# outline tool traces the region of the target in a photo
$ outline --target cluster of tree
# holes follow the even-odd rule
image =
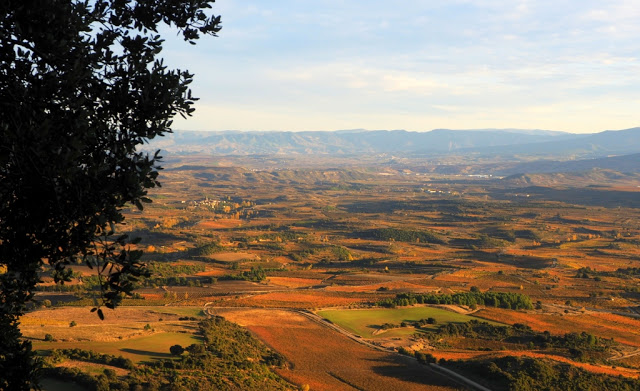
[[[228,274],[221,277],[220,279],[225,280],[239,280],[256,282],[260,282],[265,280],[267,276],[267,271],[260,266],[256,267],[258,268],[253,267],[248,271],[244,271],[239,274]]]
[[[436,234],[429,231],[421,231],[392,228],[380,228],[357,232],[355,235],[362,238],[367,238],[379,240],[415,243],[426,243],[443,244],[446,242]]]
[[[350,251],[346,248],[342,246],[334,246],[333,248],[332,246],[332,251],[333,255],[337,258],[337,260],[342,262],[351,261],[353,260],[353,257]]]
[[[612,273],[618,276],[640,276],[640,268],[636,268],[630,267],[632,268],[619,268],[614,272]]]
[[[253,243],[247,246],[247,248],[257,249],[261,249],[275,251],[281,251],[285,250],[285,248],[282,244],[278,243],[263,242],[261,243]]]
[[[204,265],[173,264],[158,262],[151,262],[147,264],[152,274],[151,276],[141,276],[132,284],[134,289],[142,287],[173,286],[201,286],[204,284],[212,284],[216,282],[216,278],[208,277],[189,278],[179,275],[194,274],[205,270]],[[102,286],[103,278],[97,275],[79,277],[80,283],[76,284],[67,284],[41,285],[36,288],[41,291],[54,292],[81,292],[100,291]]]
[[[195,317],[190,317],[187,316],[183,317],[179,317],[178,320],[181,321],[195,321],[198,319]]]
[[[119,379],[111,369],[107,369],[101,374],[93,375],[80,370],[54,366],[55,362],[49,356],[43,376],[76,382],[85,388],[102,391],[111,390],[199,390],[210,389],[223,390],[254,389],[289,390],[295,388],[274,374],[271,368],[285,366],[285,359],[252,336],[247,330],[220,317],[216,317],[199,322],[199,331],[204,343],[196,343],[185,348],[180,345],[171,346],[170,351],[176,358],[160,360],[147,364],[126,366],[130,373]],[[56,357],[66,357],[124,367],[106,355],[74,349],[57,351]]]
[[[416,351],[411,350],[401,346],[398,349],[398,353],[412,357],[415,357],[417,361],[423,364],[437,363],[437,359],[432,355],[433,354]]]
[[[496,391],[528,391],[551,390],[585,390],[631,391],[640,389],[640,380],[620,376],[618,377],[590,372],[570,365],[553,363],[545,360],[523,357],[508,356],[489,360],[440,360],[440,365],[456,370]]]
[[[218,243],[208,243],[190,250],[189,253],[193,256],[208,256],[222,251],[225,249]]]
[[[512,243],[516,241],[517,237],[515,233],[515,231],[507,229],[499,228],[497,229],[488,229],[484,231],[485,234],[495,238],[507,241]]]
[[[491,248],[497,248],[504,247],[506,244],[504,240],[497,238],[484,234],[480,234],[476,240],[474,240],[470,247],[473,249],[478,248],[482,249]]]
[[[175,356],[179,356],[183,354],[185,350],[181,345],[177,344],[176,345],[172,345],[169,350],[171,354]]]
[[[282,230],[276,233],[265,233],[258,236],[254,238],[248,238],[249,241],[254,240],[268,240],[281,242],[294,241],[298,241],[299,238],[303,238],[307,236],[307,233],[295,231],[286,230]]]
[[[342,221],[337,221],[325,219],[326,220],[315,220],[299,221],[294,223],[293,226],[301,227],[312,228],[319,230],[327,230],[340,231],[344,230],[349,231],[353,228],[349,223]]]
[[[315,247],[310,247],[297,252],[293,252],[289,253],[289,256],[292,260],[300,262],[315,254],[319,252],[319,249]]]
[[[142,278],[139,285],[148,287],[167,286],[180,286],[199,287],[205,284],[214,284],[217,282],[217,278],[207,276],[203,277],[176,277],[154,277]]]
[[[473,250],[493,248],[498,248],[505,247],[508,243],[504,239],[481,233],[475,238],[458,238],[452,239],[449,243],[454,246]]]
[[[154,277],[173,277],[183,275],[190,275],[205,271],[205,266],[200,264],[195,265],[193,264],[178,263],[156,262],[148,262],[147,266]]]
[[[614,271],[599,271],[587,266],[578,269],[576,273],[576,278],[593,278],[597,280],[602,276],[618,277],[619,278],[640,277],[640,268],[631,267],[627,268],[619,268]]]
[[[512,243],[516,241],[516,239],[526,239],[535,241],[539,241],[542,239],[540,234],[537,231],[530,229],[517,230],[501,228],[491,228],[483,231],[485,234],[494,238],[510,242]]]
[[[416,321],[404,321],[399,324],[389,323],[385,323],[380,326],[380,329],[384,330],[401,327],[412,327],[419,328],[428,325],[432,325],[437,323],[436,319],[432,317],[427,318]]]
[[[77,348],[70,349],[52,349],[49,359],[54,363],[62,362],[66,359],[71,359],[108,365],[125,369],[133,369],[134,365],[131,360],[122,356],[118,356],[100,353],[89,350],[85,350]]]
[[[582,267],[577,270],[575,278],[583,278],[587,279],[592,277],[590,276],[596,276],[599,274],[596,270],[591,268],[592,267]]]
[[[279,367],[284,365],[286,361],[280,354],[268,348],[262,343],[254,337],[245,329],[218,316],[200,322],[200,329],[208,351],[213,353],[219,357],[228,360],[239,362],[261,363],[271,366]]]
[[[611,339],[601,338],[586,332],[576,333],[578,332],[567,333],[563,335],[551,335],[548,331],[542,332],[536,332],[526,325],[522,324],[515,324],[511,326],[496,325],[475,320],[464,323],[449,323],[441,326],[434,332],[426,335],[428,339],[439,340],[447,336],[459,336],[476,339],[496,340],[527,345],[531,348],[558,348],[567,349],[575,359],[585,359],[585,352],[604,351],[610,348],[615,342]]]
[[[533,309],[532,300],[526,295],[518,293],[494,292],[463,292],[452,294],[423,294],[405,293],[399,294],[394,298],[388,298],[376,303],[380,306],[392,308],[398,306],[405,306],[417,304],[451,304],[464,305],[473,307],[479,305],[511,309]]]
[[[74,284],[64,284],[42,285],[37,286],[37,291],[52,292],[78,292],[95,291],[99,291],[101,286],[99,276],[87,276],[82,278],[82,283]]]

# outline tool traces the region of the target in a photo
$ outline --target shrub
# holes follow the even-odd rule
[[[206,348],[201,344],[192,344],[186,348],[187,352],[191,355],[200,355],[205,353],[206,352]]]
[[[181,345],[180,345],[177,344],[170,347],[170,353],[175,356],[179,356],[183,354],[185,350]]]
[[[106,377],[111,380],[115,380],[117,377],[116,373],[113,369],[107,368],[105,368],[103,372]]]

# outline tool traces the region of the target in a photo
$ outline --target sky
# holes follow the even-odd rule
[[[360,0],[263,0],[259,1],[217,0],[211,12],[222,17],[222,29],[217,37],[204,37],[194,47],[175,38],[170,32],[162,55],[168,65],[195,73],[192,91],[199,98],[193,118],[175,120],[174,130],[284,130],[291,131],[355,129],[401,129],[424,132],[436,128],[461,129],[494,128],[543,129],[587,133],[640,126],[640,4],[635,0],[556,0],[552,1],[500,0],[398,0],[394,1]]]

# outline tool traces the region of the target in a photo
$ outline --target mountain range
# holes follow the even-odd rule
[[[402,130],[362,130],[286,132],[282,131],[178,131],[153,141],[149,147],[160,149],[174,155],[208,154],[217,155],[318,155],[391,154],[403,156],[431,156],[477,154],[483,155],[553,157],[559,160],[567,160],[579,158],[595,158],[636,153],[640,153],[640,127],[616,131],[607,131],[591,134],[577,134],[544,130],[492,129],[459,130],[437,129],[426,132],[413,132]]]

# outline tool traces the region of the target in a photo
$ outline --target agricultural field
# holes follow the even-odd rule
[[[351,390],[355,389],[380,390],[404,389],[409,390],[451,390],[456,388],[450,386],[446,379],[430,371],[414,361],[388,352],[373,350],[321,325],[302,315],[283,310],[272,310],[252,309],[248,310],[223,309],[215,311],[228,319],[246,327],[261,339],[288,358],[291,363],[289,368],[278,370],[279,374],[293,383],[310,385],[310,389],[325,390]]]
[[[56,286],[45,268],[33,310],[21,319],[22,332],[45,358],[56,349],[80,349],[129,359],[137,369],[112,375],[111,383],[137,377],[142,388],[152,386],[140,372],[159,364],[174,368],[191,390],[188,360],[195,360],[200,348],[172,356],[171,346],[207,345],[202,336],[202,322],[222,317],[245,328],[264,350],[265,377],[278,389],[462,389],[474,387],[440,371],[433,363],[473,377],[487,359],[507,363],[513,357],[548,363],[550,370],[560,371],[567,366],[601,376],[614,374],[634,382],[640,373],[640,213],[640,189],[633,183],[577,189],[575,182],[552,187],[520,185],[503,178],[437,174],[426,171],[424,161],[382,164],[374,159],[343,158],[335,161],[297,157],[289,159],[238,157],[217,158],[193,156],[170,159],[162,175],[163,186],[150,193],[153,202],[142,211],[126,209],[126,223],[120,231],[143,240],[132,249],[141,249],[153,276],[140,278],[133,296],[125,298],[115,311],[106,310],[104,322],[91,312],[100,289],[100,276],[84,264],[72,264],[72,281]],[[69,357],[62,363],[50,363],[55,368],[74,367],[98,380],[100,365]],[[226,364],[216,362],[207,381],[209,385]],[[48,377],[44,387],[56,388],[56,377]],[[255,384],[251,377],[234,380],[243,384]],[[611,198],[610,206],[594,195]]]
[[[169,347],[176,344],[188,346],[194,343],[201,343],[201,339],[195,334],[197,320],[202,312],[201,308],[185,307],[121,307],[114,311],[107,311],[103,322],[95,314],[90,312],[91,307],[65,307],[63,308],[47,309],[31,312],[22,318],[22,329],[25,336],[33,341],[34,349],[46,351],[56,349],[80,348],[128,358],[135,362],[148,362],[161,358],[170,358]],[[180,320],[186,317],[193,318],[193,320]]]
[[[316,312],[321,316],[349,331],[365,338],[388,338],[403,335],[413,335],[417,330],[406,327],[384,329],[382,325],[387,324],[399,325],[403,322],[408,323],[433,318],[433,323],[424,325],[434,328],[438,325],[450,323],[464,323],[476,318],[472,316],[457,313],[450,310],[430,307],[410,307],[406,308],[386,309],[331,310],[325,310]],[[427,328],[420,328],[421,333]]]

